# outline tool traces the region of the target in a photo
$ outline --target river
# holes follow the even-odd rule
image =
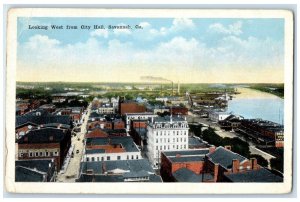
[[[232,112],[235,114],[241,115],[245,118],[259,118],[275,122],[281,124],[283,123],[284,105],[284,99],[278,97],[274,95],[256,90],[247,88],[237,88],[237,90],[241,94],[234,95],[233,99],[229,101],[228,105],[227,112]]]

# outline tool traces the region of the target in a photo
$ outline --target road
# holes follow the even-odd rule
[[[60,182],[75,182],[75,179],[78,177],[81,159],[83,153],[84,145],[83,141],[85,133],[86,133],[86,127],[89,115],[90,115],[91,111],[91,104],[90,104],[87,109],[87,113],[83,115],[84,117],[84,121],[81,126],[81,132],[78,132],[76,136],[72,137],[72,139],[71,140],[74,147],[73,153],[74,151],[74,157],[70,159],[69,166],[68,164],[67,168],[64,173],[59,173],[57,177],[57,181]],[[75,152],[79,149],[79,153]]]
[[[198,116],[190,112],[189,111],[189,115],[187,117],[187,121],[190,122],[195,122],[210,126],[211,128],[215,129],[215,131],[219,136],[224,138],[227,137],[232,138],[236,137],[239,138],[244,141],[249,143],[250,147],[250,153],[253,154],[261,155],[264,158],[269,162],[269,168],[270,166],[270,159],[275,157],[257,148],[256,147],[255,143],[251,142],[252,141],[247,140],[243,137],[237,133],[229,131],[222,130],[217,123],[212,122],[205,118],[201,118]]]

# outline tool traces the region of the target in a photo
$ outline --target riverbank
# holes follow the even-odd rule
[[[256,90],[263,92],[269,93],[279,97],[283,99],[284,99],[284,84],[258,84],[254,85],[250,85],[248,88]]]

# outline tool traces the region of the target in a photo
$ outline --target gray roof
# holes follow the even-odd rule
[[[227,169],[230,169],[232,166],[232,160],[234,160],[235,159],[240,161],[241,162],[245,160],[246,160],[246,158],[238,154],[224,148],[220,146],[214,152],[210,153],[207,155],[213,163],[218,164]]]
[[[173,117],[169,116],[165,116],[163,117],[157,116],[159,117],[154,117],[154,121],[155,123],[158,122],[170,122],[172,118],[173,123],[174,122],[177,122],[186,121],[183,117],[177,116],[171,116]]]
[[[39,109],[41,110],[36,110],[34,111],[21,116],[16,116],[16,126],[14,127],[19,127],[27,123],[32,123],[38,125],[53,123],[58,123],[67,125],[71,125],[71,118],[67,115],[52,115],[47,112],[48,111],[43,110]]]
[[[195,155],[204,155],[209,153],[209,149],[196,149],[194,150],[189,150],[173,151],[165,151],[163,152],[165,156],[169,156],[167,157],[179,155],[184,156],[184,155],[188,156]]]
[[[203,147],[207,145],[196,138],[194,137],[190,137],[189,136],[188,141],[189,146],[199,146],[199,147],[203,146]]]
[[[173,173],[173,177],[175,178],[177,182],[202,182],[202,175],[198,175],[196,174],[192,171],[186,168],[182,168],[178,170]]]
[[[200,161],[204,161],[205,155],[201,156],[192,156],[176,157],[169,157],[169,159],[173,162],[191,162]]]
[[[65,137],[67,133],[66,130],[64,133],[64,130],[55,128],[42,128],[40,129],[32,130],[28,132],[28,133],[21,137],[22,138],[18,140],[18,144],[22,144],[39,143],[46,143],[55,142],[57,143],[62,141]],[[51,139],[50,141],[50,137],[53,137],[52,141]],[[27,139],[27,140],[24,139],[28,138]]]
[[[141,171],[133,172],[127,172],[123,174],[124,179],[125,178],[129,178],[142,177],[149,177],[149,173],[148,172],[144,170],[139,170]]]
[[[93,162],[81,162],[81,173],[86,173],[86,170],[93,170],[94,174],[105,174],[105,172],[109,172],[109,171],[117,169],[121,169],[126,171],[135,172],[142,171],[142,170],[147,172],[154,173],[154,171],[150,164],[148,160],[144,159],[139,159],[137,160],[125,160],[113,161],[109,161],[101,162],[103,161]]]
[[[50,181],[50,180],[54,174],[55,169],[54,164],[55,163],[48,159],[40,159],[38,160],[21,160],[15,161],[15,181],[18,182],[35,182]],[[48,179],[44,179],[44,174],[46,178]],[[49,163],[50,165],[52,167],[49,167]]]
[[[126,137],[109,137],[91,138],[87,138],[86,141],[86,145],[106,145],[110,143],[111,144],[121,144],[122,146],[126,151],[127,152],[137,152],[139,151],[132,138],[128,136],[124,136]]]
[[[43,182],[44,180],[44,174],[40,172],[29,169],[25,167],[20,166],[16,166],[15,169],[15,181],[18,182]]]
[[[251,170],[239,173],[233,174],[234,173],[229,174],[225,174],[226,178],[227,178],[232,182],[273,182],[283,182],[283,178],[272,173],[266,169],[264,168],[262,168],[258,170]]]
[[[105,149],[88,149],[84,152],[87,154],[96,154],[99,153],[97,154],[101,153],[105,153]]]

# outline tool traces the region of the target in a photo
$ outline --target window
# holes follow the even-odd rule
[[[89,157],[87,157],[86,159],[87,163],[89,161]]]
[[[36,158],[37,157],[39,156],[37,151],[35,154]]]
[[[180,138],[180,142],[182,142],[182,138]]]
[[[160,146],[160,150],[162,150],[162,146]]]
[[[179,149],[179,146],[177,144],[176,148]]]
[[[121,160],[121,156],[117,156],[117,160]]]
[[[49,152],[46,152],[46,156],[49,156]]]
[[[43,156],[43,152],[40,152],[40,156]]]
[[[132,155],[131,159],[134,159],[134,156]]]
[[[110,156],[107,156],[107,161],[111,160],[110,159]]]
[[[30,157],[33,157],[33,153],[31,151],[29,154]]]
[[[20,152],[19,157],[23,157],[23,153],[21,153]]]
[[[166,150],[166,146],[164,144],[164,150]]]
[[[129,155],[127,155],[127,160],[129,160]]]
[[[168,145],[168,150],[170,150],[170,145]]]
[[[139,157],[140,156],[136,155],[136,159],[139,159]]]
[[[99,157],[97,157],[97,161],[99,161]]]
[[[91,161],[94,162],[95,160],[94,156],[93,158],[92,156]]]
[[[168,137],[168,142],[169,144],[170,140]]]
[[[53,152],[50,152],[50,156],[53,156]]]
[[[158,139],[156,139],[156,143],[158,143]]]
[[[158,150],[158,146],[156,146],[156,150]]]

